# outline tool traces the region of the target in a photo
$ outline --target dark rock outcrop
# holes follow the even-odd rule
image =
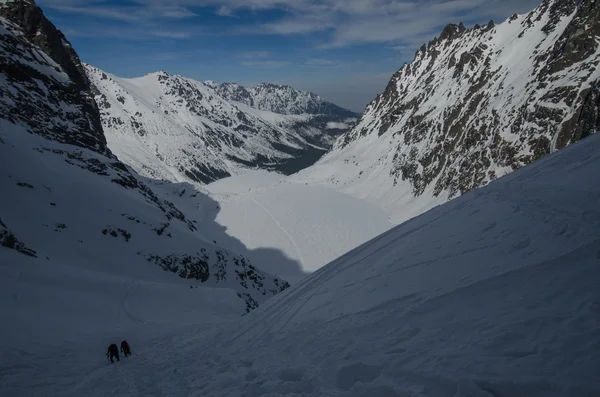
[[[36,251],[28,247],[13,234],[4,223],[0,217],[0,246],[6,248],[15,250],[25,255],[33,257],[37,257]]]
[[[92,94],[89,81],[77,54],[61,31],[50,22],[33,0],[18,0],[0,4],[0,16],[13,23],[13,26],[7,24],[8,31],[16,33],[2,35],[0,49],[0,73],[4,73],[9,80],[23,88],[18,92],[5,92],[0,94],[9,100],[0,101],[0,108],[13,122],[22,121],[32,126],[31,131],[53,140],[85,147],[100,153],[109,154],[98,109]],[[54,118],[63,119],[63,123],[48,123]],[[44,90],[35,82],[41,80],[48,89]],[[54,70],[56,73],[44,73],[48,69]],[[63,110],[67,108],[77,108],[78,111]],[[61,103],[66,104],[64,108],[59,107]]]

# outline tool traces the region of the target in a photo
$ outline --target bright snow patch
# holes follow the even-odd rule
[[[226,227],[228,234],[241,240],[249,249],[270,248],[283,252],[290,258],[300,264],[304,272],[313,272],[347,251],[389,229],[392,225],[388,220],[387,214],[374,205],[328,188],[297,183],[288,183],[281,175],[265,172],[255,172],[250,174],[226,178],[206,186],[212,197],[220,203],[220,210],[216,218],[216,222]],[[248,256],[255,263],[261,263],[261,269],[294,283],[304,274],[293,273],[281,268],[281,263],[276,263],[265,258]]]
[[[345,129],[349,127],[349,124],[340,122],[329,122],[326,124],[326,128],[329,129]]]

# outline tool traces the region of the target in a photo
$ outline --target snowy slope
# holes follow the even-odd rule
[[[297,98],[311,97],[315,94],[298,92],[290,88],[288,94],[296,94],[286,99],[272,93],[274,100],[286,104],[289,108],[283,109],[254,106],[253,102],[246,103],[222,96],[214,83],[203,83],[177,75],[173,76],[163,71],[132,79],[119,78],[85,64],[87,74],[96,89],[96,99],[101,110],[102,122],[109,146],[121,160],[145,176],[179,182],[183,181],[207,183],[255,167],[291,173],[314,163],[345,129],[327,128],[327,123],[343,120],[353,114],[321,100],[318,106],[301,102]],[[262,100],[269,96],[263,92]]]
[[[73,268],[74,272],[97,272],[137,279],[156,272],[163,277],[187,279],[186,285],[191,288],[203,284],[226,289],[230,295],[239,297],[246,307],[239,314],[251,309],[288,286],[286,282],[256,269],[243,255],[248,251],[241,243],[239,251],[232,251],[216,242],[215,235],[221,240],[229,238],[199,202],[202,193],[187,185],[156,186],[158,194],[153,190],[155,181],[145,179],[132,172],[107,149],[102,130],[94,130],[93,120],[100,120],[86,91],[78,91],[78,85],[65,70],[76,61],[76,57],[63,59],[66,69],[26,37],[29,20],[12,16],[9,2],[1,11],[23,26],[0,17],[0,50],[5,56],[0,59],[0,199],[0,259],[4,265],[19,266],[19,262],[6,263],[4,258],[12,248],[24,256],[34,257],[38,266]],[[33,20],[40,24],[37,36],[46,37],[48,42],[59,39],[65,49],[71,47],[33,3],[14,3],[15,7],[25,7],[25,12],[14,15],[39,15]],[[186,200],[186,215],[173,202],[168,190],[178,192],[179,202]],[[201,202],[214,207],[215,202],[205,197]],[[209,237],[203,230],[212,230]],[[29,119],[26,112],[34,113]]]
[[[372,240],[336,260],[247,316],[237,335],[218,337],[237,366],[224,375],[212,370],[207,378],[217,378],[203,389],[203,396],[246,394],[251,395],[297,393],[301,395],[328,396],[599,396],[600,380],[596,371],[600,364],[599,308],[600,296],[600,185],[591,182],[600,178],[600,136],[593,136],[409,221]],[[234,378],[225,391],[219,379]]]
[[[45,346],[5,346],[0,377],[4,391],[10,395],[113,396],[357,396],[474,397],[501,396],[553,397],[575,396],[592,397],[600,394],[599,320],[600,285],[600,185],[591,182],[600,178],[600,135],[595,135],[413,219],[349,252],[240,319],[210,324],[211,316],[166,330],[163,318],[178,314],[160,306],[147,313],[134,292],[135,301],[112,305],[120,317],[112,315],[110,333],[99,327],[94,338],[78,338],[76,343]],[[114,365],[105,363],[103,341],[119,341],[126,334],[136,354]],[[2,285],[19,285],[23,293],[35,285],[24,262],[24,277],[14,273],[0,278]],[[13,290],[3,286],[3,308],[21,308],[27,304]],[[18,323],[42,321],[33,304],[29,317],[18,317]],[[145,321],[144,325],[119,332],[133,317]],[[111,285],[104,279],[100,289],[86,293],[100,295]],[[31,327],[32,337],[42,337],[47,330]],[[20,277],[23,283],[8,283]]]
[[[284,176],[264,171],[255,171],[246,174],[222,179],[205,186],[207,191],[213,199],[219,202],[220,209],[214,221],[227,228],[227,233],[243,242],[249,249],[266,248],[277,249],[301,266],[289,269],[280,262],[272,262],[261,256],[262,251],[255,251],[248,254],[253,263],[260,263],[263,270],[281,277],[292,284],[309,273],[313,272],[332,260],[392,227],[387,214],[374,205],[328,188],[289,182]],[[303,271],[294,273],[294,269]]]
[[[526,15],[514,15],[500,25],[488,24],[467,29],[462,25],[448,25],[439,36],[418,50],[412,63],[406,64],[394,74],[384,93],[371,102],[355,127],[337,140],[334,148],[313,167],[300,173],[301,181],[312,183],[322,183],[370,200],[394,213],[398,223],[510,172],[595,132],[600,126],[599,107],[600,67],[600,10],[594,0],[544,0],[540,6]]]

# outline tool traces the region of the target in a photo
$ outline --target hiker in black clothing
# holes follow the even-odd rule
[[[125,356],[126,357],[130,355],[131,355],[130,347],[129,346],[127,342],[128,341],[123,340],[121,343],[121,351]]]
[[[118,348],[116,344],[111,344],[108,348],[108,350],[106,354],[107,357],[110,358],[111,363],[113,363],[113,357],[116,357],[117,361],[120,361]]]

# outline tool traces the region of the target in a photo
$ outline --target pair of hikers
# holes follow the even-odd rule
[[[116,358],[117,361],[120,361],[119,352],[119,350],[116,344],[111,344],[108,348],[108,350],[106,354],[107,358],[109,358],[111,363],[114,363],[113,358]],[[125,356],[126,357],[131,355],[131,351],[127,341],[123,340],[121,343],[121,351]]]

